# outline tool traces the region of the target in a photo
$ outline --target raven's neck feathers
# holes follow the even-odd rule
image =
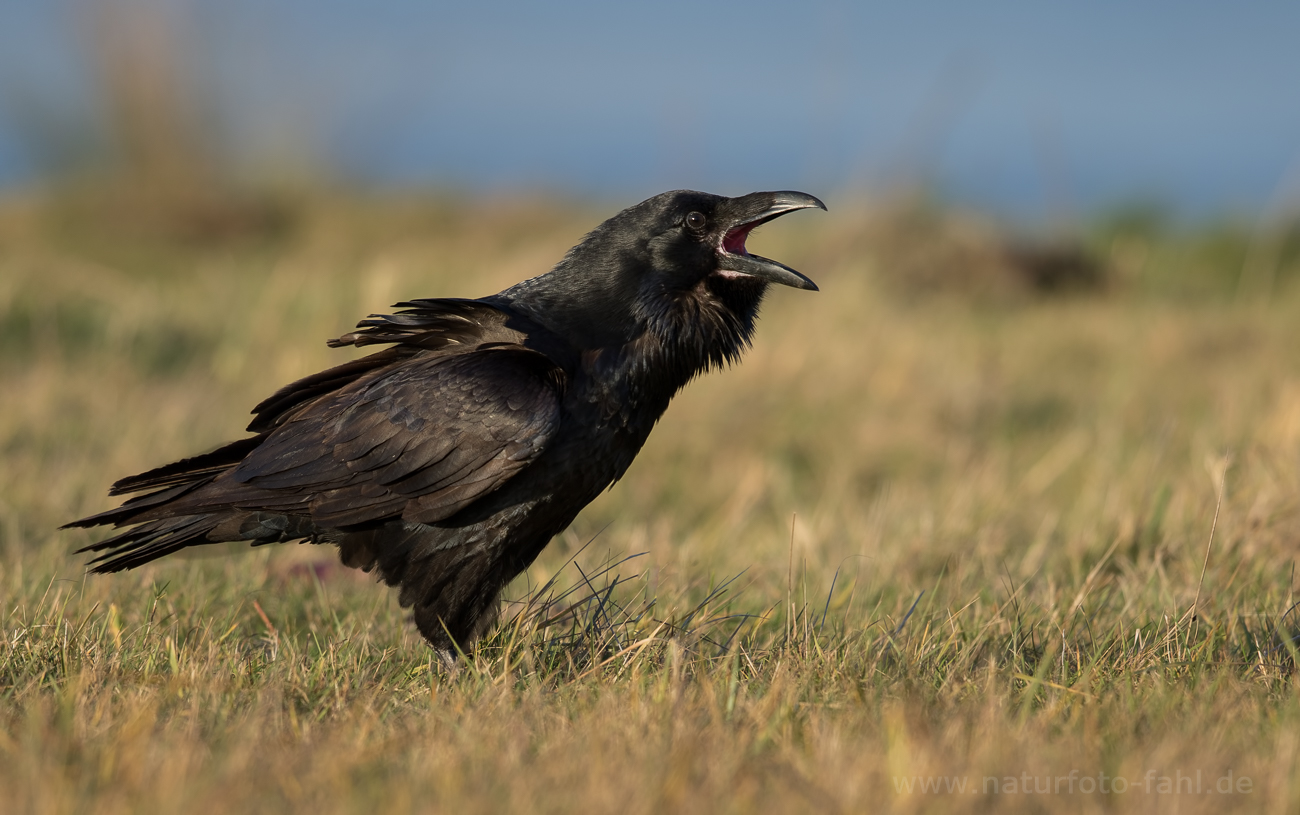
[[[638,242],[611,229],[608,220],[569,250],[550,272],[522,281],[487,300],[502,302],[565,338],[580,350],[625,345],[641,334],[639,301],[643,298],[640,282],[651,280],[655,277]]]
[[[761,280],[726,278],[711,274],[685,290],[666,290],[661,277],[650,273],[636,275],[635,251],[612,262],[607,245],[599,253],[590,252],[591,236],[569,252],[551,272],[522,282],[486,300],[518,312],[563,338],[586,357],[599,360],[593,374],[625,381],[640,396],[665,402],[698,374],[737,362],[751,341],[759,308],[767,285]]]
[[[657,303],[655,311],[647,319],[641,342],[643,353],[630,355],[638,358],[635,364],[648,367],[647,375],[657,368],[668,372],[676,391],[697,374],[736,363],[751,343],[759,308],[767,284],[758,281],[734,281],[717,278],[703,280],[689,291],[670,294]]]

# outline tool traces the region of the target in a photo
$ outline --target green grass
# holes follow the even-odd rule
[[[1183,233],[1107,225],[1088,239],[1114,273],[1106,292],[1042,299],[1008,285],[944,287],[942,272],[989,268],[978,239],[949,240],[943,230],[897,232],[890,217],[850,206],[771,225],[752,244],[812,276],[823,292],[773,291],[754,348],[739,368],[699,380],[678,398],[625,479],[585,511],[511,590],[501,623],[453,677],[441,671],[388,590],[334,564],[331,551],[299,544],[253,550],[221,546],[118,575],[87,578],[72,551],[94,537],[56,526],[107,506],[110,481],[239,436],[249,408],[278,385],[343,358],[322,342],[403,297],[484,295],[545,269],[605,211],[508,203],[324,200],[295,201],[273,230],[229,240],[139,225],[116,239],[95,218],[35,201],[0,209],[0,492],[0,799],[11,812],[577,812],[1003,811],[1294,812],[1300,805],[1300,719],[1294,565],[1300,540],[1300,269],[1288,243],[1225,227]],[[923,249],[939,264],[924,293],[910,292],[891,270]],[[1100,775],[1125,778],[1125,791],[1099,792]],[[967,792],[924,792],[926,779]],[[1231,775],[1232,795],[1208,792]]]

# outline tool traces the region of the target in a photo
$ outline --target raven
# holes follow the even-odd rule
[[[481,299],[422,299],[399,303],[395,314],[371,316],[329,346],[387,345],[383,350],[291,383],[254,407],[249,438],[114,483],[109,495],[137,494],[117,508],[69,523],[64,528],[111,525],[125,531],[76,551],[97,553],[90,571],[108,573],[132,568],[192,545],[248,540],[253,546],[295,540],[337,545],[343,564],[378,574],[410,609],[421,634],[450,664],[456,649],[466,649],[495,619],[498,595],[589,502],[623,475],[677,391],[698,374],[736,361],[750,342],[761,300],[770,283],[816,291],[815,284],[799,272],[745,250],[751,229],[791,211],[825,205],[801,192],[761,192],[730,198],[692,191],[665,192],[622,211],[593,230],[548,272]]]

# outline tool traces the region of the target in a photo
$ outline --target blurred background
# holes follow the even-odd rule
[[[368,188],[442,188],[495,193],[527,190],[628,203],[665,189],[687,187],[733,194],[768,188],[810,189],[827,199],[914,191],[1024,224],[1053,224],[1137,204],[1181,219],[1272,216],[1300,200],[1300,5],[1262,0],[1246,8],[1207,2],[1088,3],[992,2],[859,3],[842,0],[619,4],[581,0],[554,3],[289,0],[8,0],[0,8],[0,192],[12,193],[111,171],[158,185],[208,174],[222,183],[258,187],[323,181]]]

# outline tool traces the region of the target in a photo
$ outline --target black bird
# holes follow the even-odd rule
[[[254,408],[249,438],[114,483],[110,495],[139,494],[112,510],[72,522],[67,527],[115,526],[126,530],[77,551],[100,552],[91,562],[93,572],[108,573],[135,567],[187,547],[223,541],[333,543],[345,565],[377,573],[412,611],[420,632],[446,660],[471,644],[495,618],[497,596],[590,501],[624,474],[676,392],[698,373],[735,362],[750,342],[760,304],[770,282],[815,291],[813,281],[786,266],[746,252],[745,240],[752,228],[792,211],[825,205],[800,192],[758,192],[732,199],[688,190],[660,194],[619,213],[593,230],[547,273],[482,299],[425,299],[399,303],[395,315],[373,315],[330,346],[388,344],[384,350],[291,383]]]

